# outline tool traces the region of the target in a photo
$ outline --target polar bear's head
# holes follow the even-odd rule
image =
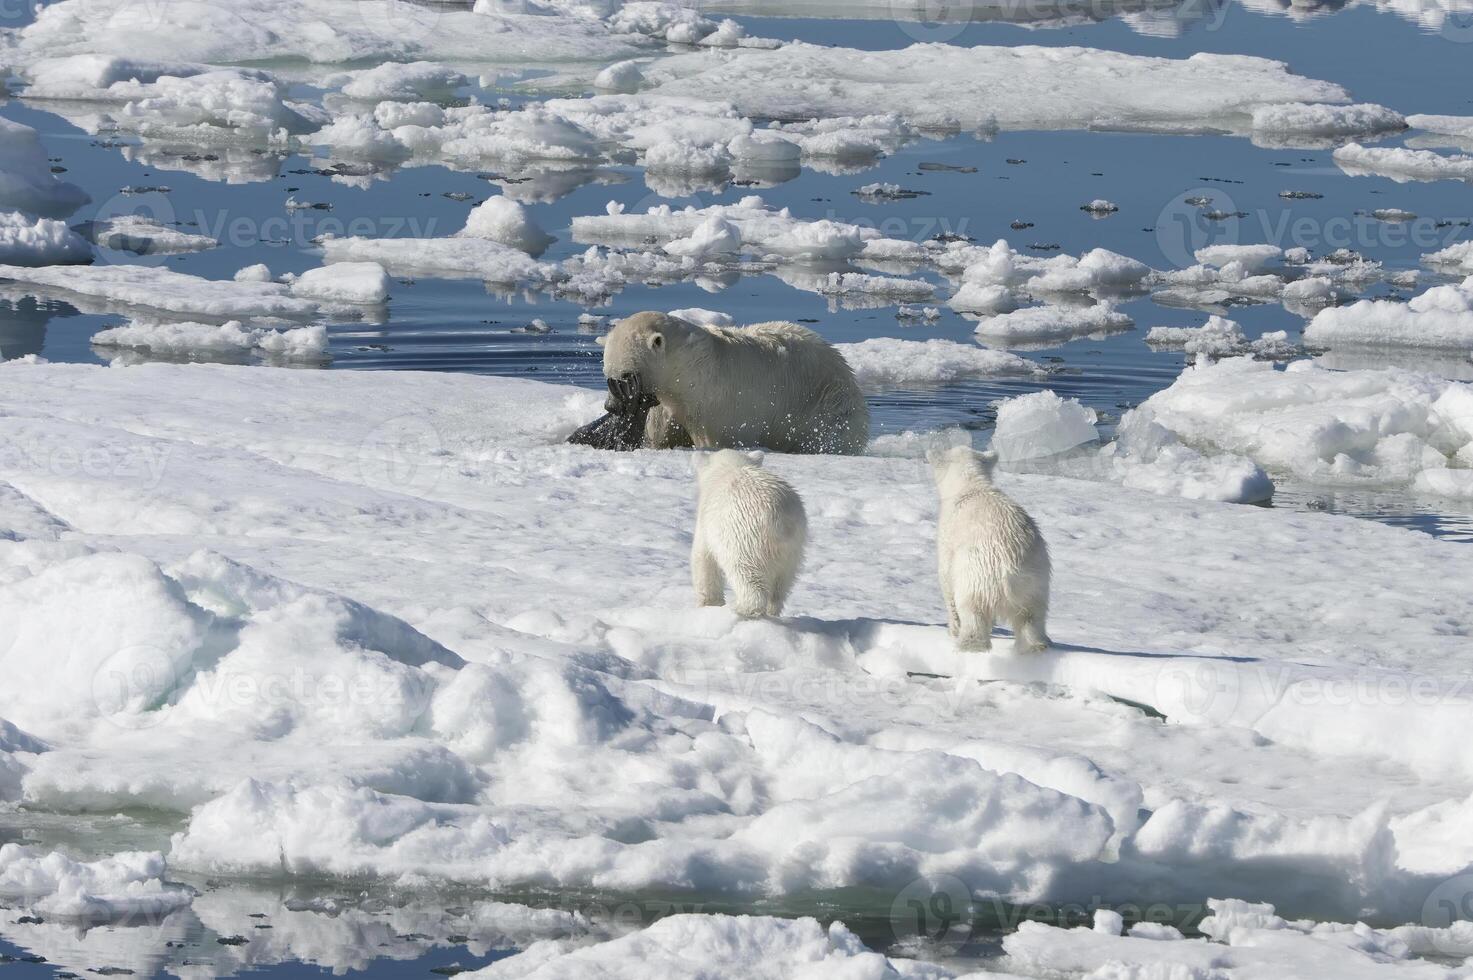
[[[641,312],[619,321],[608,334],[599,341],[604,348],[603,359],[604,373],[610,384],[611,402],[633,402],[643,395],[659,397],[662,392],[669,392],[692,339],[705,333],[703,329],[687,321],[658,312]]]
[[[748,467],[759,468],[763,465],[764,454],[758,450],[745,451],[730,449],[723,449],[713,452],[697,453],[695,459],[695,464],[698,481],[703,483],[713,477],[737,469]]]
[[[990,483],[993,470],[997,461],[996,453],[989,451],[979,452],[966,445],[928,450],[927,458],[932,466],[938,488],[943,497],[954,495],[977,479]]]

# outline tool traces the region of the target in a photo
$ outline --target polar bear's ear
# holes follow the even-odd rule
[[[762,466],[766,455],[761,450],[752,450],[745,453],[747,459],[755,466]]]
[[[602,347],[606,345],[608,341],[608,335],[604,334],[605,335],[599,335],[595,337],[595,342],[598,346]]]
[[[647,343],[651,350],[658,351],[663,350],[665,343],[664,335],[658,331],[652,331],[647,338]]]
[[[979,451],[975,454],[984,474],[990,478],[995,467],[998,461],[998,454],[994,451],[989,449],[984,451]]]

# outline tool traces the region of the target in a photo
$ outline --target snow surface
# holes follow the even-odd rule
[[[184,821],[166,852],[171,868],[208,874],[377,875],[402,882],[601,889],[692,888],[755,896],[861,886],[902,889],[919,876],[956,875],[978,893],[1021,901],[1193,901],[1224,895],[1277,904],[1286,914],[1366,918],[1386,926],[1420,922],[1425,897],[1467,861],[1459,824],[1445,816],[1473,795],[1465,743],[1471,701],[1457,685],[1473,615],[1461,545],[1354,519],[1149,496],[1112,485],[1002,473],[1000,481],[1040,522],[1055,558],[1054,650],[1018,658],[1002,638],[991,655],[958,657],[947,639],[931,570],[936,506],[927,468],[915,457],[768,457],[808,498],[813,540],[789,620],[745,622],[692,604],[686,568],[694,493],[686,452],[600,453],[560,442],[600,410],[601,393],[518,380],[468,376],[188,366],[0,365],[0,511],[13,539],[0,541],[0,663],[0,714],[50,749],[16,756],[26,805],[39,810],[162,808]],[[1278,372],[1247,361],[1222,388],[1245,399],[1271,375],[1309,387],[1399,382],[1397,373]],[[1432,382],[1411,379],[1384,398],[1433,397]],[[648,940],[690,929],[713,942],[729,928],[715,921]],[[1460,419],[1443,382],[1441,424]],[[210,757],[210,766],[179,766],[179,752]],[[1164,426],[1178,422],[1165,402],[1151,410]],[[1292,590],[1264,589],[1265,576],[1296,583]]]

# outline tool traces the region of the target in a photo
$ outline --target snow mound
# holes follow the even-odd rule
[[[1152,420],[1149,412],[1132,410],[1123,417],[1117,429],[1116,440],[1101,450],[1102,458],[1114,468],[1113,476],[1124,486],[1163,495],[1237,503],[1260,503],[1272,499],[1275,485],[1262,468],[1246,457],[1231,453],[1204,453],[1182,443],[1176,434]]]
[[[1201,327],[1155,327],[1148,331],[1145,342],[1154,347],[1168,349],[1179,349],[1190,355],[1203,354],[1215,357],[1223,357],[1250,354],[1257,356],[1276,358],[1290,357],[1300,352],[1298,346],[1289,341],[1287,331],[1273,331],[1250,342],[1235,321],[1213,315]]]
[[[42,853],[37,849],[10,843],[0,845],[0,895],[11,901],[21,901],[38,913],[69,919],[106,920],[132,915],[162,916],[189,903],[193,894],[187,889],[164,884],[165,862],[160,853],[127,852],[89,863],[75,861],[58,852]]]
[[[1285,372],[1266,362],[1235,358],[1187,369],[1171,387],[1155,394],[1136,410],[1140,423],[1155,422],[1191,446],[1242,455],[1269,469],[1290,473],[1308,481],[1330,485],[1405,486],[1425,472],[1433,474],[1457,465],[1473,435],[1473,388],[1465,384],[1396,369],[1329,371],[1306,361],[1293,362]]]
[[[541,255],[554,239],[534,222],[521,204],[503,196],[491,198],[474,208],[468,215],[464,229],[458,233],[459,237],[490,240],[518,249],[534,257]]]
[[[34,218],[18,212],[0,210],[0,263],[16,265],[55,265],[91,262],[93,252],[85,240],[70,229],[62,221],[46,218]]]

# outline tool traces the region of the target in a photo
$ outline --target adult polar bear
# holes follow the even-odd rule
[[[703,326],[657,312],[640,312],[621,321],[600,342],[604,347],[604,370],[611,392],[606,409],[621,418],[648,409],[641,445],[647,448],[724,448],[759,447],[790,453],[861,453],[869,442],[869,408],[844,356],[816,333],[794,323],[774,322],[742,327]]]

